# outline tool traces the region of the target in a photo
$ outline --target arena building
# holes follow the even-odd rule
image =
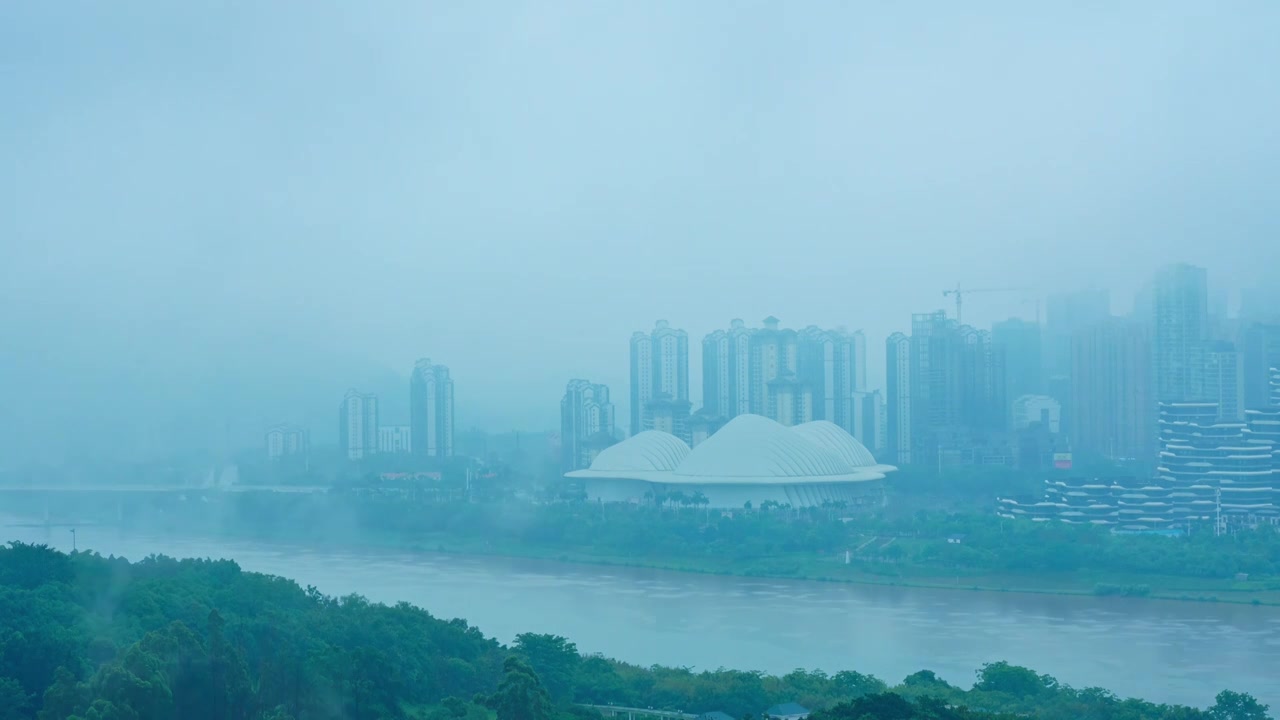
[[[600,453],[588,469],[566,473],[567,478],[582,480],[589,500],[607,502],[644,502],[678,493],[710,508],[758,507],[768,502],[795,507],[819,507],[843,503],[846,507],[883,502],[883,478],[897,468],[878,463],[870,452],[851,435],[831,422],[817,421],[789,428],[759,415],[739,415],[692,450],[673,435],[652,431],[640,433]]]

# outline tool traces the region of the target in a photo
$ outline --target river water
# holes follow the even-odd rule
[[[76,538],[79,548],[136,560],[151,554],[235,559],[245,569],[287,577],[333,595],[356,593],[380,602],[408,601],[444,618],[462,617],[505,644],[520,632],[555,633],[573,640],[583,652],[597,652],[639,665],[659,664],[708,669],[723,667],[781,673],[800,667],[833,672],[851,668],[894,683],[918,669],[932,669],[949,682],[969,686],[982,663],[1003,660],[1037,669],[1076,687],[1101,686],[1121,695],[1205,707],[1222,688],[1244,691],[1280,710],[1280,608],[1222,604],[919,589],[701,575],[639,569],[590,566],[523,559],[422,554],[382,550],[347,551],[296,546],[134,534],[113,529],[81,527]],[[0,524],[2,539],[45,543],[69,551],[73,539],[67,529]]]

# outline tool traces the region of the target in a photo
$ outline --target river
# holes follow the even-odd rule
[[[829,671],[854,669],[894,683],[918,669],[932,669],[949,682],[969,686],[981,664],[1002,659],[1038,670],[1076,687],[1100,686],[1122,695],[1206,707],[1222,688],[1247,692],[1280,710],[1280,608],[1224,604],[903,588],[716,576],[505,558],[406,553],[388,550],[345,551],[276,544],[166,537],[82,526],[76,535],[79,548],[135,560],[157,552],[178,557],[234,558],[245,569],[287,577],[334,595],[357,593],[381,602],[408,601],[444,618],[462,617],[504,643],[525,631],[564,635],[583,650],[642,665],[659,664],[709,669],[725,667],[783,673],[799,667]],[[73,539],[67,529],[0,524],[4,539],[39,542],[69,551]]]

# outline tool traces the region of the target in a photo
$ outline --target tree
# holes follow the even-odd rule
[[[504,677],[496,692],[489,697],[486,704],[497,713],[497,720],[550,720],[552,716],[552,703],[549,695],[531,668],[517,657],[509,657],[504,663]]]
[[[1027,668],[1012,665],[1004,661],[998,662],[985,664],[978,672],[979,681],[975,686],[976,690],[1005,693],[1017,698],[1026,698],[1039,696],[1048,690],[1057,689],[1057,680],[1047,675],[1040,675]]]
[[[64,667],[60,667],[56,670],[54,683],[44,693],[42,705],[38,720],[64,720],[88,705],[90,700],[86,687],[76,679],[74,675]]]
[[[30,699],[18,681],[7,677],[0,677],[0,720],[25,720],[30,717],[27,713],[30,703]]]
[[[1215,703],[1208,711],[1209,717],[1213,720],[1269,720],[1268,712],[1269,706],[1260,703],[1248,693],[1241,693],[1225,690],[1216,695]]]
[[[573,699],[574,678],[581,663],[581,658],[575,644],[560,636],[529,633],[517,635],[513,648],[515,652],[524,658],[534,673],[538,676],[552,699],[557,702],[567,702]]]

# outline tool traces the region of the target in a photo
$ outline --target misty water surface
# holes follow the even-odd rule
[[[410,601],[441,617],[462,617],[505,643],[521,632],[556,633],[572,639],[583,652],[597,652],[639,665],[659,664],[709,669],[724,667],[783,673],[799,667],[829,671],[855,669],[894,683],[916,670],[931,669],[952,683],[969,686],[979,665],[1002,659],[1046,672],[1073,686],[1102,686],[1121,695],[1207,707],[1222,688],[1244,691],[1280,708],[1280,609],[1239,605],[916,589],[698,575],[639,569],[572,565],[546,561],[373,551],[318,550],[285,545],[133,535],[114,530],[81,528],[79,548],[136,559],[159,552],[180,557],[234,558],[246,569],[284,576],[331,594],[357,593],[380,602]],[[71,549],[71,535],[65,528],[7,526],[3,537]]]

